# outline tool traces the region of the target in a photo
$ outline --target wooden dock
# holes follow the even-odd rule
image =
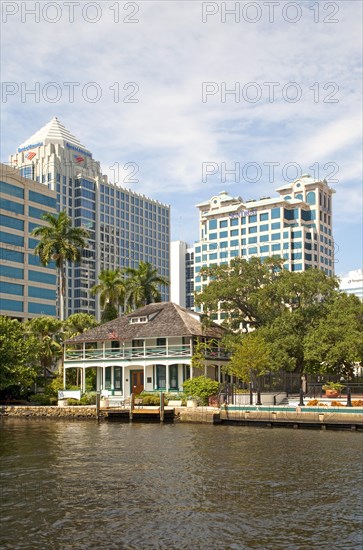
[[[174,422],[175,413],[174,408],[168,408],[160,409],[160,407],[140,407],[142,406],[133,409],[124,407],[120,408],[114,407],[102,410],[104,416],[108,421],[129,422]]]

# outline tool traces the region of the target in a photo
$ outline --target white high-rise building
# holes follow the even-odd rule
[[[195,243],[194,270],[194,291],[199,292],[209,279],[202,280],[200,273],[202,267],[214,265],[228,264],[233,257],[249,258],[254,255],[263,258],[271,256],[281,257],[284,261],[283,268],[292,271],[304,271],[310,268],[322,269],[327,275],[334,275],[334,241],[332,231],[332,196],[335,192],[325,181],[316,181],[307,174],[291,183],[286,183],[277,189],[279,196],[274,198],[266,197],[244,201],[241,197],[232,197],[225,191],[198,205],[200,212],[200,241]]]
[[[345,292],[349,294],[353,294],[360,298],[363,302],[363,268],[349,271],[347,275],[340,277],[340,290]]]
[[[86,228],[89,232],[89,242],[87,248],[83,251],[81,264],[68,265],[66,316],[79,311],[99,315],[97,299],[89,294],[89,289],[98,282],[98,275],[102,269],[115,269],[121,267],[137,267],[140,261],[150,262],[160,275],[169,278],[170,212],[169,206],[109,182],[106,176],[102,175],[100,163],[93,159],[93,154],[54,117],[51,121],[22,143],[15,154],[10,157],[11,166],[18,168],[23,176],[37,181],[46,185],[57,193],[57,210],[66,212],[72,219],[74,226]],[[162,300],[169,300],[169,293],[167,288],[161,288]]]

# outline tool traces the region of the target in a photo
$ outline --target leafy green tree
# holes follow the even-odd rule
[[[158,270],[154,268],[150,263],[141,261],[139,264],[137,269],[128,267],[124,269],[125,274],[129,277],[127,281],[127,303],[134,309],[155,302],[161,302],[161,296],[159,288],[160,285],[168,286],[169,282],[165,277],[158,275]]]
[[[33,384],[40,371],[40,365],[38,360],[39,342],[32,334],[25,334],[24,325],[18,321],[2,316],[0,318],[0,390],[6,390],[12,387],[16,386],[20,388],[25,388]]]
[[[36,337],[39,343],[38,350],[38,358],[44,378],[45,384],[47,380],[47,371],[51,371],[60,357],[62,352],[61,341],[62,336],[61,334],[62,322],[52,317],[42,316],[30,320],[25,324],[24,328],[27,334]]]
[[[305,350],[305,339],[309,330],[313,330],[319,320],[325,317],[329,305],[339,295],[337,278],[328,276],[321,270],[314,269],[297,273],[285,271],[281,273],[279,278],[269,287],[263,289],[267,300],[274,300],[283,305],[281,312],[260,329],[263,336],[270,344],[272,352],[273,362],[285,370],[295,372],[304,372],[306,363]]]
[[[269,319],[280,312],[282,304],[269,300],[264,289],[267,285],[271,285],[277,278],[281,269],[282,262],[281,258],[269,258],[264,261],[257,257],[253,257],[248,260],[241,258],[233,258],[229,265],[219,265],[203,268],[200,273],[203,278],[209,278],[209,282],[195,298],[196,306],[203,306],[203,311],[210,316],[220,311],[226,314],[225,324],[235,330],[241,328],[256,328],[263,325]]]
[[[87,245],[88,231],[80,227],[74,228],[70,217],[65,212],[61,212],[56,215],[45,213],[42,217],[49,225],[36,227],[32,232],[33,237],[40,238],[40,242],[35,248],[34,253],[39,255],[42,264],[46,266],[54,260],[58,271],[59,291],[59,302],[60,320],[64,321],[64,316],[66,292],[66,266],[67,262],[79,262],[81,259],[81,252]]]
[[[232,353],[230,360],[225,368],[228,374],[236,376],[237,378],[246,383],[252,382],[255,388],[259,387],[258,381],[260,377],[273,369],[273,365],[271,359],[271,347],[259,332],[259,329],[253,332],[240,335],[236,338],[226,340],[226,343]]]
[[[100,304],[103,310],[101,318],[102,323],[115,319],[118,315],[119,307],[125,305],[126,295],[126,281],[123,273],[118,269],[114,270],[102,270],[99,276],[99,283],[94,286],[91,290],[91,294],[95,295],[99,293]]]
[[[306,336],[304,345],[305,351],[306,371],[311,372],[317,372],[325,374],[331,374],[336,377],[345,376],[351,376],[357,363],[363,363],[363,313],[361,301],[355,296],[342,293],[336,296],[332,303],[328,305],[326,315],[318,320],[315,326],[311,326]]]

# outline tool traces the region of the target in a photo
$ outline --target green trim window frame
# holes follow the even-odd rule
[[[176,364],[169,366],[169,383],[170,389],[178,389],[178,365]]]
[[[112,368],[113,367],[109,366],[105,368],[105,390],[110,390],[111,388],[111,370]]]
[[[122,383],[122,367],[115,366],[114,369],[114,387],[115,391],[121,391],[123,390]]]
[[[160,390],[162,389],[166,389],[166,366],[164,365],[157,364],[156,367],[156,388]]]

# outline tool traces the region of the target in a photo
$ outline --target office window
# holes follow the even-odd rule
[[[275,219],[280,218],[280,208],[273,208],[271,211],[271,219]]]
[[[230,226],[237,226],[239,222],[239,219],[238,218],[234,218],[230,220]]]
[[[250,233],[248,234],[257,233],[257,226],[251,226],[253,227],[249,227],[248,231]]]
[[[211,219],[213,220],[209,220],[209,230],[213,230],[217,229],[217,220],[215,219]]]
[[[4,248],[0,247],[0,260],[1,260],[20,263],[24,263],[24,253],[15,251],[7,248]]]
[[[4,277],[8,277],[12,279],[23,279],[24,277],[24,270],[20,268],[10,266],[6,265],[0,265],[0,276]],[[1,285],[1,289],[2,291],[2,287]]]
[[[260,219],[260,221],[267,221],[268,219],[268,213],[261,213],[259,217]]]
[[[2,231],[0,231],[0,241],[4,243],[16,246],[23,247],[24,245],[24,238],[20,236]]]
[[[0,220],[0,224],[6,227],[22,231],[24,230],[24,221],[18,219],[3,215],[1,215]]]
[[[228,221],[226,220],[221,220],[219,223],[219,227],[221,228],[225,228],[228,227]]]
[[[41,219],[42,219],[42,217],[46,212],[46,211],[39,209],[35,207],[29,206],[29,216],[34,218]]]
[[[268,224],[264,224],[260,226],[260,232],[264,232],[269,230],[269,228]]]
[[[39,204],[50,207],[51,208],[55,208],[56,206],[56,199],[52,197],[35,192],[36,191],[29,190],[29,201],[38,203]]]
[[[7,194],[14,197],[20,198],[24,199],[24,189],[20,187],[1,181],[0,182],[0,192]]]
[[[2,281],[1,284],[1,292],[4,294],[13,294],[19,296],[23,296],[24,292],[24,287],[22,284],[18,284]]]
[[[28,286],[28,295],[29,297],[38,298],[46,300],[54,300],[56,295],[55,290],[53,290],[42,288],[32,286]]]
[[[281,229],[280,228],[280,222],[275,222],[271,224],[271,230]]]
[[[24,213],[24,205],[15,202],[7,199],[1,198],[1,208],[9,212],[13,212],[14,213],[23,215]]]
[[[13,312],[23,312],[23,303],[19,301],[12,300],[3,298],[0,298],[0,309],[3,310]]]

